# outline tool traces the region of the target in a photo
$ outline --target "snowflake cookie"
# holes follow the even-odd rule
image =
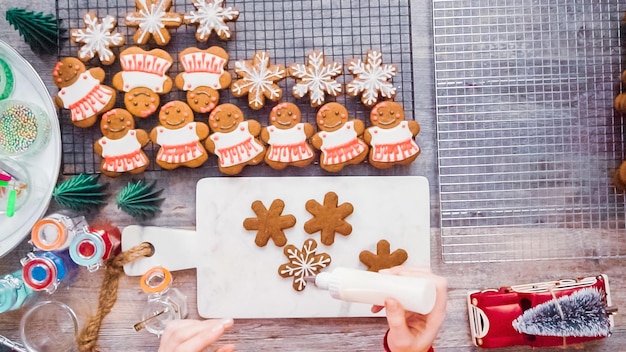
[[[232,7],[224,7],[224,0],[194,0],[193,4],[196,10],[184,15],[184,24],[197,24],[196,39],[200,42],[206,42],[214,30],[220,38],[224,40],[231,38],[231,33],[230,29],[225,22],[238,20],[239,11]]]
[[[354,210],[352,203],[344,203],[338,206],[338,195],[333,192],[325,193],[323,205],[312,199],[307,201],[305,205],[306,210],[313,215],[313,218],[307,221],[304,225],[304,229],[309,235],[317,232],[321,232],[321,242],[326,245],[333,245],[336,233],[346,236],[350,235],[352,231],[352,226],[345,220]]]
[[[379,95],[385,98],[394,98],[396,93],[396,88],[391,84],[390,79],[397,74],[397,69],[394,65],[382,64],[382,53],[377,51],[367,51],[366,60],[356,59],[352,59],[348,61],[348,71],[356,77],[346,85],[346,90],[348,95],[354,97],[362,93],[361,99],[364,105],[371,107],[377,103]]]
[[[284,247],[284,254],[290,261],[279,266],[278,273],[282,278],[293,277],[293,282],[292,286],[295,291],[303,291],[306,287],[307,283],[304,277],[317,275],[321,270],[329,266],[331,262],[331,258],[329,254],[325,253],[316,254],[317,242],[312,239],[307,239],[300,250],[295,246],[290,244]]]
[[[397,249],[391,253],[390,249],[390,245],[388,241],[383,239],[383,240],[378,241],[376,253],[365,250],[360,253],[359,257],[360,261],[368,267],[368,271],[378,272],[379,270],[391,268],[395,266],[403,264],[408,258],[407,252],[403,249]]]
[[[183,17],[178,13],[168,11],[172,5],[172,0],[135,0],[137,11],[127,14],[125,18],[126,25],[130,27],[138,27],[134,35],[134,40],[136,44],[146,44],[152,36],[156,44],[162,46],[168,44],[171,38],[168,28],[178,28],[183,22]]]
[[[99,20],[94,13],[88,12],[84,17],[85,29],[74,29],[70,31],[72,41],[79,44],[83,43],[78,52],[78,58],[83,61],[88,61],[98,54],[100,60],[103,65],[110,65],[115,61],[115,56],[110,47],[118,47],[124,44],[125,40],[121,33],[112,33],[116,26],[116,22],[114,17],[109,15]]]
[[[294,215],[282,215],[285,205],[283,200],[279,199],[275,199],[271,204],[268,210],[262,202],[256,199],[250,206],[256,215],[255,218],[245,218],[243,223],[245,230],[257,230],[255,241],[256,245],[263,248],[271,238],[276,246],[281,247],[285,245],[287,240],[284,230],[293,227],[297,221]]]
[[[261,109],[265,104],[266,98],[272,101],[277,101],[281,99],[282,95],[282,90],[276,83],[286,77],[286,68],[282,65],[271,65],[269,55],[265,52],[256,52],[252,60],[235,62],[235,73],[242,78],[234,82],[231,86],[231,91],[234,96],[239,97],[248,94],[248,103],[249,107],[255,110]]]
[[[296,98],[301,98],[310,93],[310,101],[312,107],[318,107],[325,103],[325,93],[336,97],[342,90],[341,85],[334,79],[342,73],[342,65],[339,63],[326,63],[325,57],[323,53],[318,51],[313,51],[307,57],[307,64],[292,64],[288,69],[290,75],[298,80],[292,91]]]

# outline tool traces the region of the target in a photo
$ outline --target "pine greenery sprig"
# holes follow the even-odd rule
[[[26,43],[30,46],[31,50],[37,54],[56,54],[58,49],[59,37],[66,30],[60,27],[60,20],[58,20],[51,14],[44,15],[43,12],[36,13],[22,8],[11,8],[6,11],[5,18],[20,34],[24,39]]]
[[[164,189],[155,189],[156,180],[148,184],[140,180],[135,182],[131,182],[122,189],[118,194],[116,198],[116,201],[118,208],[135,218],[147,218],[154,217],[160,210],[160,205],[164,199],[158,197]]]
[[[79,174],[68,179],[57,185],[54,189],[52,195],[53,199],[61,206],[75,211],[82,211],[91,210],[105,203],[103,199],[107,194],[103,192],[107,185],[98,182],[100,175]]]

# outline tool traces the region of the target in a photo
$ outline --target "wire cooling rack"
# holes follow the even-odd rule
[[[223,47],[230,54],[229,67],[230,74],[235,78],[232,68],[236,60],[250,60],[255,51],[265,51],[269,53],[272,62],[287,65],[294,63],[305,63],[306,55],[314,49],[323,51],[328,61],[344,63],[344,74],[337,79],[342,84],[352,81],[352,76],[346,69],[346,62],[352,58],[363,58],[368,50],[380,50],[383,54],[383,62],[396,65],[399,73],[391,80],[398,91],[395,100],[403,104],[408,119],[414,119],[411,34],[410,19],[410,0],[327,1],[321,0],[304,0],[286,1],[280,0],[248,1],[227,0],[225,6],[234,6],[241,12],[236,22],[227,22],[233,34],[233,38],[227,41],[219,40],[214,33],[207,43],[198,43],[194,35],[197,27],[184,25],[172,31],[171,43],[163,48],[175,59],[168,75],[173,78],[181,69],[178,64],[178,52],[192,45],[202,49],[215,45]],[[86,129],[76,128],[70,123],[69,110],[60,110],[63,146],[62,173],[66,175],[82,173],[98,173],[100,158],[93,153],[93,144],[101,135],[98,124]],[[126,43],[121,49],[134,45],[132,38],[135,29],[125,25],[124,17],[127,12],[135,10],[134,0],[56,0],[57,16],[69,33],[69,29],[84,28],[83,17],[86,12],[94,12],[99,18],[110,14],[118,20],[118,31],[126,36]],[[221,90],[219,103],[234,103],[242,109],[247,119],[256,119],[263,125],[267,125],[269,111],[275,104],[267,102],[265,108],[255,111],[248,108],[246,98],[234,98],[228,90]],[[315,124],[315,109],[311,108],[307,98],[297,99],[290,93],[295,79],[287,78],[279,83],[283,91],[283,101],[295,102],[302,111],[302,121]],[[334,100],[345,105],[352,116],[362,120],[369,126],[369,110],[356,98],[340,95]],[[200,168],[203,176],[219,176],[216,158],[212,157]],[[194,9],[191,0],[175,0],[171,10],[180,13],[188,13]],[[76,56],[80,46],[66,40],[59,53],[59,57]],[[112,76],[121,69],[117,60],[112,66],[102,66],[106,73],[105,84],[110,85]],[[144,119],[136,119],[138,127],[149,131],[157,124],[155,116]],[[185,100],[185,94],[174,89],[171,93],[161,96],[161,104],[173,100]],[[152,161],[158,148],[150,143],[145,150]],[[380,172],[364,165],[357,172],[367,174]],[[272,171],[262,164],[253,168],[259,170],[258,175]],[[319,172],[319,167],[311,166],[303,172],[308,174]],[[207,115],[196,114],[196,121],[207,121]],[[116,107],[122,107],[122,94],[118,94]],[[161,170],[153,161],[148,171]],[[88,63],[87,67],[100,66],[96,59]],[[149,44],[141,47],[147,50],[157,47]],[[116,55],[121,50],[115,49]]]
[[[626,255],[624,194],[615,191],[611,178],[619,163],[625,159],[623,121],[614,115],[611,102],[619,90],[619,79],[622,69],[620,25],[626,6],[622,0],[433,0],[433,12],[436,100],[442,236],[442,258],[446,262],[512,261],[542,259],[617,257]]]

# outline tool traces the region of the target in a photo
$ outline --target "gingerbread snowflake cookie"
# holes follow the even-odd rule
[[[352,59],[348,61],[348,71],[354,75],[354,79],[346,85],[346,91],[349,96],[355,97],[361,93],[361,100],[365,106],[371,107],[376,104],[380,96],[390,99],[396,96],[396,89],[389,80],[397,74],[397,68],[393,65],[382,63],[382,53],[378,51],[368,51],[366,55],[365,61],[358,59]]]
[[[352,231],[352,226],[345,220],[354,210],[353,205],[349,203],[338,204],[338,195],[334,192],[329,192],[325,194],[323,204],[318,203],[315,199],[307,200],[305,207],[308,212],[313,215],[313,218],[307,221],[304,225],[304,230],[309,234],[313,234],[317,232],[321,232],[321,242],[326,245],[332,245],[335,240],[335,234],[338,233],[344,236],[350,235]]]
[[[75,29],[71,30],[70,35],[71,40],[76,43],[82,44],[78,52],[78,58],[83,61],[87,61],[98,55],[100,62],[104,65],[111,65],[115,59],[115,55],[110,47],[118,47],[124,44],[125,40],[121,33],[112,33],[116,26],[116,21],[114,17],[109,15],[99,20],[93,12],[87,12],[84,17],[85,29]]]
[[[301,249],[291,244],[284,246],[284,255],[288,258],[289,262],[281,265],[278,269],[278,274],[284,278],[293,277],[292,288],[297,291],[302,291],[306,288],[307,284],[305,277],[317,275],[322,270],[328,267],[331,262],[331,258],[329,254],[325,253],[316,253],[317,244],[314,239],[306,239]]]
[[[391,253],[390,244],[387,240],[380,240],[377,244],[377,249],[376,253],[365,250],[360,253],[359,258],[361,262],[367,266],[367,270],[377,272],[383,269],[387,269],[404,263],[408,258],[407,252],[403,249],[397,249]]]
[[[334,62],[327,64],[324,54],[319,51],[313,51],[307,57],[307,64],[292,64],[288,69],[290,76],[294,77],[297,81],[292,90],[293,93],[296,98],[301,98],[308,94],[310,95],[310,102],[312,107],[317,107],[324,104],[326,94],[336,97],[342,90],[341,85],[334,79],[342,73],[342,64]]]
[[[271,65],[269,55],[265,52],[256,52],[252,60],[235,62],[234,70],[240,78],[231,85],[231,91],[233,95],[237,97],[248,96],[248,103],[249,107],[255,110],[261,109],[265,104],[266,98],[274,102],[280,100],[282,96],[282,90],[276,83],[285,78],[287,73],[284,65]]]
[[[224,7],[225,0],[194,0],[193,4],[196,10],[184,15],[184,24],[197,24],[196,39],[200,42],[206,42],[210,36],[214,31],[222,40],[231,38],[230,28],[226,24],[227,21],[236,21],[239,15],[239,11],[232,7]]]
[[[293,227],[297,221],[294,215],[282,215],[285,205],[283,200],[279,199],[274,199],[268,210],[261,201],[257,200],[252,203],[251,207],[257,217],[253,218],[245,218],[243,225],[246,230],[257,230],[255,241],[256,245],[263,248],[271,238],[276,246],[281,247],[285,245],[287,240],[284,230]]]
[[[135,0],[137,11],[129,13],[125,16],[126,25],[130,27],[138,27],[133,37],[136,44],[146,44],[152,36],[156,45],[163,46],[168,44],[171,38],[168,28],[178,28],[183,22],[182,15],[178,13],[169,11],[172,5],[172,0]]]

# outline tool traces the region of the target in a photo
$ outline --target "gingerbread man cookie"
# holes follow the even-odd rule
[[[135,0],[137,11],[127,14],[125,18],[126,25],[130,27],[138,27],[133,37],[136,44],[146,44],[152,36],[156,44],[162,46],[168,44],[171,38],[168,28],[178,28],[183,22],[183,18],[181,14],[169,11],[172,5],[172,0]]]
[[[218,90],[226,88],[231,84],[231,75],[225,70],[229,57],[225,50],[217,46],[213,46],[205,50],[201,50],[194,47],[188,48],[179,53],[179,60],[184,70],[176,76],[175,83],[178,88],[187,92],[186,96],[187,102],[194,111],[201,113],[207,113],[213,109],[219,102],[219,95]]]
[[[184,24],[197,24],[196,39],[200,42],[206,42],[209,38],[212,32],[216,32],[221,39],[229,39],[231,36],[230,28],[224,22],[237,20],[240,11],[232,7],[224,7],[224,0],[194,0],[193,4],[196,10],[184,15]]]
[[[159,115],[159,121],[160,125],[154,128],[150,134],[150,139],[156,144],[160,146],[156,158],[156,163],[164,169],[174,169],[181,166],[193,168],[199,167],[208,159],[208,155],[201,142],[206,139],[209,133],[209,128],[205,123],[195,122],[193,112],[187,104],[181,101],[171,101],[160,108]]]
[[[261,131],[261,126],[256,120],[245,120],[243,113],[238,107],[232,104],[220,104],[211,113],[209,117],[209,127],[212,132],[205,142],[206,149],[217,156],[219,160],[219,170],[223,173],[231,175],[240,173],[245,165],[256,165],[263,161],[266,151],[265,147],[257,138]]]
[[[117,90],[125,92],[124,97],[124,104],[127,110],[136,117],[144,118],[150,115],[156,111],[160,103],[160,94],[167,94],[173,87],[172,79],[166,74],[173,62],[172,58],[166,51],[159,49],[155,49],[146,51],[138,47],[130,47],[120,53],[120,62],[122,70],[114,75],[112,83]]]
[[[420,149],[413,138],[420,132],[420,125],[415,121],[406,121],[402,105],[396,102],[386,101],[378,104],[373,108],[370,114],[370,120],[372,125],[365,130],[364,137],[364,141],[371,146],[369,157],[369,162],[375,167],[383,169],[391,167],[397,164],[403,165],[407,165],[413,162],[420,154]]]
[[[94,144],[94,152],[103,157],[100,165],[100,169],[103,174],[112,177],[116,177],[125,172],[135,174],[143,172],[150,163],[142,148],[148,143],[149,139],[147,132],[141,129],[135,129],[135,123],[132,115],[124,109],[119,108],[109,111],[102,116],[100,126],[103,137],[97,140]]]
[[[318,131],[311,139],[311,143],[316,149],[321,150],[320,165],[324,170],[331,172],[337,172],[343,169],[347,164],[357,164],[363,161],[367,155],[369,148],[367,144],[360,138],[364,131],[365,127],[362,121],[355,119],[350,120],[346,108],[338,103],[332,102],[324,105],[317,113],[317,121]]]
[[[99,20],[94,13],[89,12],[84,15],[84,20],[86,27],[85,29],[75,29],[71,30],[70,37],[73,42],[84,44],[80,48],[78,54],[79,59],[83,61],[87,61],[98,55],[101,63],[104,65],[111,65],[115,59],[115,54],[112,52],[111,47],[118,47],[124,44],[125,40],[123,35],[119,33],[112,33],[116,26],[116,21],[114,17],[109,15]]]
[[[301,122],[301,113],[298,107],[292,103],[280,103],[271,110],[270,115],[270,125],[262,129],[260,139],[269,146],[265,155],[265,162],[271,167],[278,170],[283,169],[289,165],[300,167],[308,166],[315,158],[315,153],[308,140],[315,132],[313,125]]]
[[[98,116],[112,108],[115,103],[115,92],[111,87],[101,84],[105,77],[105,71],[101,68],[92,68],[88,70],[80,60],[72,57],[67,57],[60,60],[56,65],[53,71],[53,78],[55,85],[60,89],[56,97],[55,95],[55,103],[60,107],[70,110],[72,122],[76,127],[89,127],[96,123]]]
[[[235,62],[235,72],[241,78],[234,82],[231,87],[232,94],[237,97],[248,96],[248,103],[249,107],[255,110],[261,109],[265,104],[266,98],[274,102],[280,100],[282,96],[282,90],[276,83],[285,78],[287,73],[284,65],[271,65],[269,55],[265,52],[256,52],[252,60]]]
[[[382,64],[382,53],[378,51],[368,51],[366,55],[366,60],[356,59],[352,59],[348,61],[348,71],[354,75],[354,79],[346,85],[346,91],[348,95],[354,97],[362,93],[361,100],[365,106],[372,107],[377,103],[379,96],[390,99],[395,97],[396,93],[396,89],[390,81],[392,77],[396,75],[397,69],[394,65]]]

